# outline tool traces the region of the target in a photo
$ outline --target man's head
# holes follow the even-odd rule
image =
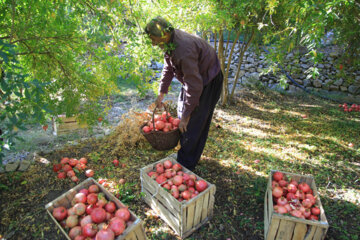
[[[174,30],[174,29],[170,23],[161,17],[158,16],[150,21],[146,26],[144,30],[151,40],[153,45],[156,45],[163,49],[164,48],[164,44],[169,42],[171,37],[171,35]]]

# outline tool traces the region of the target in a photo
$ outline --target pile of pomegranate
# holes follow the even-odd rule
[[[178,118],[173,118],[169,112],[168,114],[165,110],[161,115],[155,115],[153,119],[147,122],[147,123],[142,129],[144,133],[148,133],[152,131],[159,131],[168,132],[177,129],[180,122],[180,119]],[[155,128],[154,130],[154,126],[155,124]]]
[[[67,177],[71,179],[72,181],[77,182],[79,181],[78,177],[76,176],[76,172],[79,172],[78,173],[83,171],[87,168],[86,163],[87,165],[87,159],[83,157],[78,160],[79,159],[73,158],[63,157],[60,162],[61,163],[55,164],[53,164],[53,171],[58,174],[57,177],[59,179],[66,179]],[[94,175],[94,171],[90,169],[89,169],[85,171],[85,175],[88,177],[92,177]],[[73,170],[76,169],[75,171]]]
[[[281,172],[276,172],[273,174],[272,185],[272,193],[274,205],[274,211],[281,214],[289,214],[292,216],[304,219],[313,220],[319,220],[320,208],[314,204],[316,204],[316,197],[314,197],[312,188],[307,183],[303,182],[299,183],[294,180],[287,181],[286,176]]]
[[[192,174],[184,173],[182,170],[182,166],[178,163],[173,164],[170,160],[166,160],[162,163],[156,164],[156,171],[151,171],[147,174],[166,190],[166,191],[170,191],[171,195],[179,201],[189,200],[197,196],[201,192],[207,189],[208,185],[206,181],[202,180],[197,180],[196,175]]]
[[[360,112],[360,105],[354,104],[351,105],[350,108],[348,107],[347,103],[343,103],[345,104],[339,104],[339,108],[342,108],[344,112],[352,112],[352,111],[356,112]]]
[[[87,188],[81,189],[74,197],[72,201],[72,207],[67,209],[62,206],[57,207],[53,209],[52,215],[68,233],[69,237],[74,240],[96,239],[97,240],[113,240],[117,236],[123,233],[131,217],[130,211],[126,208],[117,208],[116,204],[112,201],[108,201],[104,193],[100,192],[100,189],[95,183]]]

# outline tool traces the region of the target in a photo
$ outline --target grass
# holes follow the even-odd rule
[[[264,196],[270,170],[276,169],[294,173],[313,174],[330,227],[326,239],[337,240],[357,240],[359,235],[360,189],[360,113],[345,113],[340,111],[337,105],[306,95],[294,96],[256,89],[248,89],[241,92],[234,105],[217,108],[211,127],[207,144],[195,173],[217,186],[213,219],[191,235],[188,239],[263,239],[263,226]],[[155,151],[144,141],[128,147],[122,152],[111,152],[115,144],[105,138],[96,140],[88,140],[75,146],[70,146],[43,155],[52,163],[58,162],[61,156],[88,157],[89,162],[88,166],[96,171],[96,178],[106,178],[115,183],[118,195],[144,222],[145,229],[149,239],[177,239],[173,232],[141,199],[141,190],[139,176],[139,168],[157,161],[175,151],[160,152]],[[36,161],[29,171],[21,174],[0,174],[1,189],[0,206],[3,210],[0,219],[0,235],[6,236],[12,233],[11,239],[63,239],[45,212],[43,206],[76,184],[66,181],[57,180],[50,167]],[[116,157],[127,166],[123,168],[114,168],[111,161]],[[127,179],[125,185],[118,185],[119,178]],[[81,174],[79,180],[84,180],[85,176]],[[349,147],[349,143],[353,143],[355,147]]]

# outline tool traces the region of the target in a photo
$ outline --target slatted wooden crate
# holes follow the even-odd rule
[[[88,178],[70,190],[46,205],[45,208],[47,212],[68,240],[71,240],[67,233],[61,226],[56,219],[52,216],[52,212],[54,208],[61,206],[67,208],[71,207],[71,202],[74,197],[78,191],[84,188],[88,188],[91,185],[95,184],[100,187],[100,191],[104,193],[108,200],[112,201],[116,204],[117,208],[126,207],[123,203],[109,192],[101,185],[96,182],[93,178]],[[131,216],[130,220],[127,222],[127,226],[124,232],[115,239],[117,240],[146,240],[146,235],[143,228],[141,220],[130,210]]]
[[[317,190],[314,179],[311,175],[300,175],[291,173],[283,172],[287,177],[295,180],[298,182],[305,182],[312,188],[314,196],[317,197],[316,205],[320,208],[321,211],[319,221],[308,220],[302,219],[287,215],[283,215],[275,212],[273,208],[272,185],[272,177],[276,170],[271,170],[265,196],[264,209],[264,232],[265,240],[321,240],[325,238],[329,226]]]
[[[61,121],[61,122],[57,124],[57,133],[58,135],[70,133],[74,131],[77,131],[88,127],[89,126],[85,123],[81,123],[77,121],[76,117],[66,117],[62,115],[58,116],[58,117]]]
[[[170,160],[173,164],[178,163],[173,157],[168,157],[142,168],[140,173],[141,179],[142,191],[144,194],[144,201],[154,210],[159,213],[161,217],[181,238],[185,238],[191,234],[208,221],[213,216],[213,212],[215,197],[216,186],[204,180],[208,183],[208,188],[202,192],[196,197],[187,201],[180,202],[176,199],[168,192],[163,189],[156,181],[150,178],[147,173],[154,170],[157,163],[162,163],[167,160]],[[193,173],[189,170],[183,167],[182,172],[196,175],[197,179],[201,180],[202,178]]]

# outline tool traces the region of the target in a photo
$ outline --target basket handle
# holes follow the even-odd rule
[[[155,131],[155,124],[154,117],[157,107],[156,105],[155,107],[152,114],[153,126],[153,131]],[[168,108],[166,104],[164,103],[162,103],[162,105],[164,108],[166,112],[166,120],[168,120],[169,116],[168,112]]]

